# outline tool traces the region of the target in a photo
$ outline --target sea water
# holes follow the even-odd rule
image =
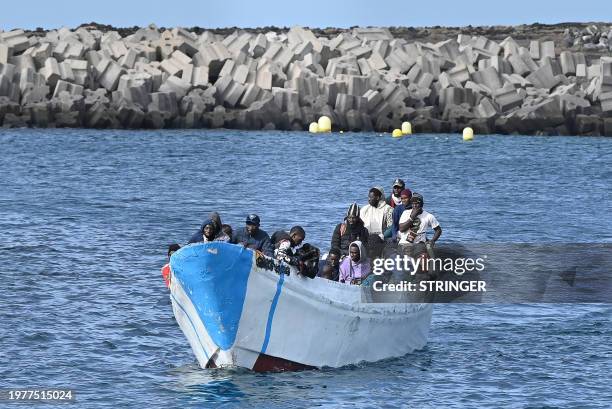
[[[478,136],[467,144],[457,135],[418,135],[395,140],[388,135],[350,133],[317,135],[293,132],[250,132],[227,130],[100,131],[96,130],[0,130],[0,253],[2,297],[0,303],[0,388],[74,388],[78,407],[207,407],[216,405],[274,407],[334,406],[375,407],[611,407],[612,328],[610,304],[436,305],[427,348],[398,359],[343,368],[292,373],[258,374],[242,370],[202,370],[173,317],[167,291],[159,274],[170,242],[185,243],[211,211],[219,211],[224,222],[239,228],[248,213],[258,213],[267,232],[300,224],[306,229],[307,241],[327,251],[334,225],[341,222],[350,203],[365,204],[370,187],[380,184],[388,195],[394,178],[401,177],[412,191],[424,194],[425,208],[436,216],[444,230],[440,243],[492,242],[501,243],[612,242],[612,138]],[[384,341],[372,334],[372,343]]]

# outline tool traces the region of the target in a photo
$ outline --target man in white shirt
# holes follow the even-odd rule
[[[412,209],[405,210],[402,214],[399,221],[399,232],[398,232],[400,251],[405,254],[415,258],[425,256],[427,252],[426,242],[432,247],[442,234],[442,230],[435,216],[423,209],[424,202],[422,194],[414,193],[411,199]],[[432,237],[428,242],[427,237],[427,231],[431,229],[435,230]]]
[[[368,205],[363,206],[360,210],[360,217],[369,233],[368,242],[368,254],[370,259],[379,258],[382,254],[385,242],[385,237],[392,237],[392,221],[393,208],[386,203],[383,188],[378,185],[370,189],[368,196]]]

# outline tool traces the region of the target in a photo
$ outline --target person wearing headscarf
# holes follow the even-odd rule
[[[359,216],[360,210],[359,206],[355,203],[354,203],[349,206],[343,223],[336,224],[332,237],[330,248],[338,248],[340,251],[342,256],[348,256],[350,243],[359,240],[367,248],[369,231],[364,227],[363,222]]]
[[[370,274],[371,270],[370,262],[367,256],[367,252],[360,241],[353,241],[349,247],[349,257],[346,257],[341,263],[339,269],[339,281],[344,283],[359,284]]]

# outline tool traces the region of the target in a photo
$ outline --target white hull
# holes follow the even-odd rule
[[[212,287],[196,297],[191,283],[191,290],[187,290],[179,272],[180,262],[172,263],[171,298],[175,316],[202,367],[216,367],[235,366],[257,370],[294,369],[301,367],[338,367],[361,362],[371,362],[404,355],[426,345],[431,320],[432,304],[382,304],[362,303],[360,287],[334,282],[320,278],[310,279],[295,274],[283,275],[256,267],[253,251],[240,248],[242,260],[250,256],[251,266],[246,278],[246,290],[242,293],[226,287],[221,291],[207,279],[204,285]],[[206,252],[204,264],[209,264],[216,257],[225,257],[224,246],[238,247],[225,244],[199,244],[180,250],[193,259]],[[238,323],[223,316],[225,310],[213,311],[221,304],[228,305],[230,310],[241,304]],[[214,269],[203,268],[195,276],[215,275]],[[212,280],[231,279],[225,272],[216,276]],[[227,299],[236,296],[236,301]],[[193,274],[187,281],[193,281]]]

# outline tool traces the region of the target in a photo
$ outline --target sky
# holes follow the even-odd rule
[[[185,27],[198,26],[208,28],[227,27],[300,26],[315,27],[387,26],[428,26],[509,25],[543,23],[603,21],[612,23],[612,0],[555,0],[403,0],[305,0],[300,2],[287,0],[199,0],[150,0],[146,1],[118,0],[2,0],[0,7],[0,29],[7,31],[15,28],[32,29],[39,27],[47,29],[65,26],[71,28],[93,21],[118,27],[143,26],[152,23],[166,27],[181,26]]]

